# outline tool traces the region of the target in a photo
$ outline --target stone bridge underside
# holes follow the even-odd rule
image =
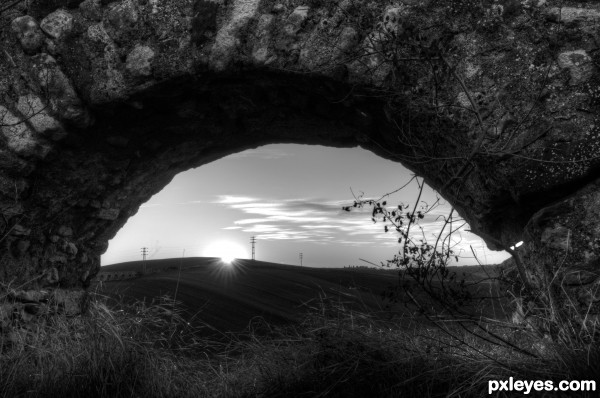
[[[600,258],[600,167],[599,8],[594,2],[545,1],[403,0],[395,3],[359,0],[208,0],[85,0],[31,1],[0,11],[0,279],[15,286],[31,281],[33,286],[85,286],[98,271],[100,255],[107,249],[107,243],[144,202],[164,187],[177,173],[239,151],[268,143],[302,143],[342,147],[361,146],[408,167],[434,187],[460,212],[492,248],[499,249],[524,239],[521,255],[534,280],[541,282],[560,267],[560,280],[577,288],[581,303],[595,302]]]

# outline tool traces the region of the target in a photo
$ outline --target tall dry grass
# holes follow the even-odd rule
[[[340,397],[487,397],[487,381],[491,379],[537,379],[570,380],[596,377],[600,356],[593,346],[570,347],[559,342],[542,344],[536,335],[527,329],[490,321],[489,331],[523,350],[519,351],[494,339],[472,324],[459,324],[445,321],[439,324],[416,324],[409,329],[399,327],[397,323],[377,319],[374,315],[350,309],[323,295],[302,323],[277,329],[259,318],[255,319],[244,333],[208,340],[188,324],[169,297],[163,297],[150,304],[141,303],[109,305],[103,297],[95,295],[86,314],[78,317],[53,316],[31,325],[15,329],[11,345],[5,344],[0,359],[0,397]],[[536,397],[562,396],[535,392]]]

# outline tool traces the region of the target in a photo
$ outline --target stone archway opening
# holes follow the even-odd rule
[[[196,169],[181,172],[170,183],[141,206],[109,243],[108,250],[102,255],[102,265],[139,260],[142,246],[146,248],[148,259],[207,256],[212,257],[219,255],[209,251],[215,243],[226,243],[247,248],[242,258],[249,258],[251,236],[258,240],[257,259],[268,262],[294,264],[299,263],[299,253],[303,253],[304,265],[326,267],[365,266],[363,259],[379,265],[399,253],[398,234],[392,232],[385,234],[382,223],[371,223],[371,209],[349,213],[341,209],[355,201],[353,195],[376,199],[410,181],[413,175],[408,169],[360,148],[336,148],[319,146],[280,144],[269,145],[228,156]],[[505,260],[507,253],[487,251],[481,238],[465,231],[469,225],[454,233],[455,251],[461,258],[454,265],[477,265],[470,250],[472,245],[482,263],[495,264]],[[427,186],[418,205],[432,205],[441,199],[421,223],[424,237],[433,243],[441,226],[440,218],[449,214],[450,206]],[[393,207],[401,203],[414,206],[418,196],[418,184],[414,181],[402,190],[384,198]],[[454,225],[460,225],[456,216]]]

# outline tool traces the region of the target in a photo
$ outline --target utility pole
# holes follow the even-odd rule
[[[252,245],[252,260],[255,260],[255,249],[256,237],[254,236],[252,237],[251,238],[250,242]]]
[[[304,265],[303,264],[303,253],[301,253],[299,254],[300,262],[300,266]]]
[[[148,249],[147,247],[143,247],[141,248],[141,252],[143,259],[143,266],[142,275],[145,275],[146,273],[146,258],[148,253]]]

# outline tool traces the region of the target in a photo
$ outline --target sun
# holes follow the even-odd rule
[[[223,262],[227,264],[231,264],[235,258],[246,258],[247,254],[246,250],[240,245],[234,242],[230,241],[222,240],[224,241],[216,241],[209,244],[204,251],[204,256],[209,257],[219,257]]]

